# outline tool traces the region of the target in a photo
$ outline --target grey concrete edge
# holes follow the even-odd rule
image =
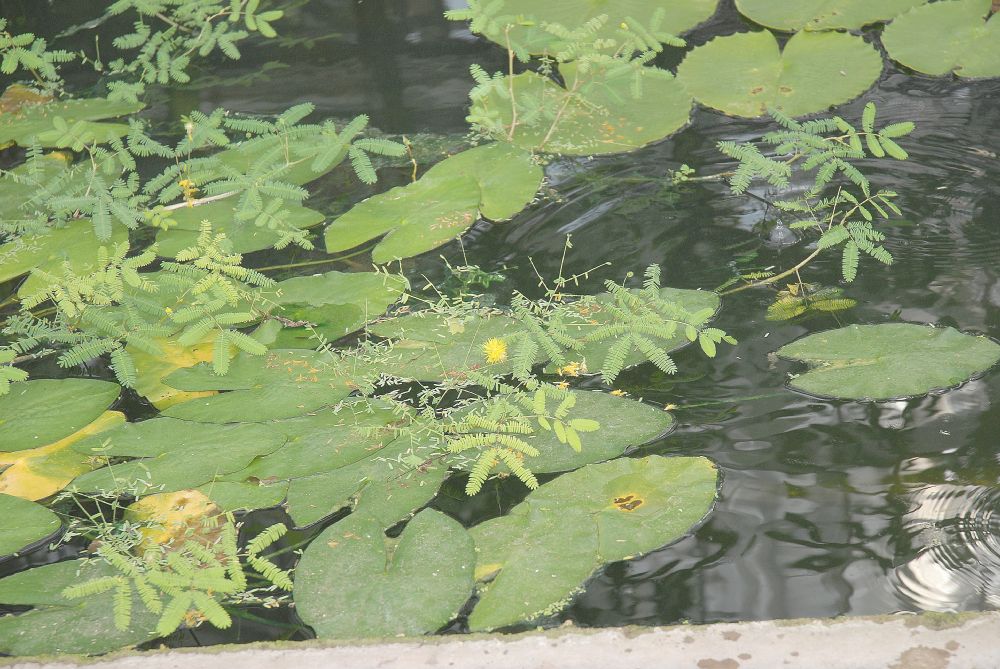
[[[297,669],[354,668],[401,669],[455,667],[474,669],[546,669],[556,667],[607,669],[692,667],[699,669],[774,669],[778,667],[837,669],[994,669],[1000,666],[1000,612],[953,614],[903,614],[883,616],[685,625],[664,627],[579,628],[566,626],[556,629],[508,635],[474,634],[383,640],[278,642],[144,651],[123,651],[96,658],[74,657],[0,658],[0,666],[22,669],[173,669],[193,667],[255,669],[290,667]]]

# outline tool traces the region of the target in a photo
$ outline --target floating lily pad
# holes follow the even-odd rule
[[[385,445],[366,458],[322,474],[292,479],[289,484],[287,505],[289,514],[298,528],[308,526],[346,508],[378,520],[384,528],[389,528],[425,505],[433,498],[448,472],[446,467],[434,460],[428,459],[427,449],[403,436]]]
[[[139,555],[159,546],[178,546],[189,540],[210,545],[221,532],[219,525],[224,511],[203,492],[191,489],[183,489],[171,492],[149,494],[126,507],[122,520],[135,523],[142,538],[132,550]]]
[[[669,413],[645,404],[606,393],[587,391],[569,391],[577,400],[568,418],[586,417],[600,421],[599,431],[582,436],[582,449],[578,452],[566,444],[560,442],[553,431],[544,430],[536,426],[534,435],[522,435],[523,439],[541,453],[537,456],[526,458],[525,463],[533,473],[544,473],[566,471],[620,456],[630,448],[644,444],[663,434],[671,428],[673,420]],[[476,403],[456,414],[457,418],[474,411],[482,404]]]
[[[677,36],[684,33],[710,18],[716,11],[718,0],[670,0],[666,2],[646,0],[617,0],[613,2],[595,2],[591,0],[549,0],[545,2],[533,2],[529,0],[505,0],[500,11],[500,16],[510,16],[510,40],[532,54],[553,53],[566,46],[565,41],[543,29],[545,24],[557,24],[570,31],[598,18],[606,19],[600,28],[589,39],[615,39],[620,28],[627,20],[647,30],[653,26],[653,18],[659,12],[663,13],[657,29]],[[502,46],[507,46],[506,22],[498,19],[496,31],[487,26],[484,35]],[[489,5],[488,0],[479,0],[479,4]]]
[[[776,354],[784,358],[806,362],[811,369],[789,381],[791,387],[815,395],[848,399],[884,400],[925,394],[932,390],[953,387],[990,368],[1000,359],[1000,345],[986,337],[964,334],[954,329],[902,323],[889,323],[877,325],[856,325],[806,336],[779,349]]]
[[[36,503],[9,494],[0,494],[0,515],[4,520],[0,528],[0,556],[10,555],[53,534],[62,526],[57,515],[48,509]]]
[[[923,4],[928,0],[880,0],[876,3],[869,0],[801,0],[791,3],[781,0],[736,0],[737,9],[750,20],[773,29],[792,32],[804,29],[810,31],[833,30],[855,30],[872,23],[890,20],[917,5]]]
[[[28,202],[37,195],[39,184],[57,176],[69,168],[72,158],[67,152],[52,152],[28,160],[11,169],[0,180],[0,220],[9,221],[20,220],[39,207],[29,207]]]
[[[296,568],[294,597],[296,610],[305,623],[311,626],[319,638],[350,638],[410,636],[434,632],[454,618],[472,593],[475,556],[471,539],[460,523],[437,511],[425,510],[411,520],[398,539],[387,539],[380,522],[358,512],[328,528],[309,545]]]
[[[84,492],[128,489],[141,494],[147,492],[169,492],[197,487],[244,468],[256,457],[275,451],[285,443],[284,435],[270,426],[251,423],[220,425],[188,422],[167,418],[156,418],[136,423],[129,423],[118,429],[74,444],[73,449],[84,454],[117,458],[128,457],[136,459],[107,466],[84,474],[73,481],[70,488]]]
[[[0,493],[37,501],[53,495],[61,490],[77,476],[95,468],[98,464],[95,458],[72,450],[71,445],[83,439],[119,427],[125,422],[125,415],[118,412],[107,411],[82,429],[53,443],[41,447],[8,453],[0,452]]]
[[[931,75],[943,75],[952,72],[959,76],[972,78],[1000,76],[1000,22],[991,13],[991,0],[951,0],[919,6],[896,18],[882,33],[882,42],[891,58],[914,70]]]
[[[390,190],[361,202],[326,228],[325,237],[327,253],[334,253],[352,248],[385,234],[372,253],[373,262],[383,263],[420,254],[438,247],[458,237],[472,226],[480,215],[497,220],[510,218],[526,206],[534,197],[541,184],[543,170],[532,161],[530,155],[506,144],[488,144],[457,154],[435,165],[416,182]]]
[[[28,235],[0,246],[0,256],[5,260],[0,266],[0,283],[28,273],[35,269],[40,269],[58,276],[62,275],[62,264],[67,262],[72,270],[81,274],[95,269],[95,261],[98,248],[128,241],[127,231],[121,226],[114,226],[110,239],[102,240],[97,237],[89,220],[79,219],[39,235]],[[24,297],[40,292],[48,286],[48,282],[36,273],[32,273],[18,288],[18,295]]]
[[[508,374],[512,369],[510,358],[515,335],[520,332],[521,326],[510,317],[502,314],[470,317],[464,320],[450,318],[436,314],[416,313],[387,320],[370,327],[373,333],[393,340],[393,347],[386,365],[386,371],[397,377],[416,380],[462,379],[467,377],[470,371],[492,374]],[[485,343],[493,338],[504,343],[504,353],[496,360],[490,361],[484,349]],[[544,358],[540,353],[535,362],[543,362]]]
[[[284,480],[273,483],[253,482],[214,481],[196,489],[206,495],[223,510],[232,512],[271,508],[277,506],[283,502],[287,494],[288,484]]]
[[[0,145],[14,143],[26,146],[34,141],[47,148],[71,148],[82,151],[82,142],[105,142],[129,133],[129,125],[122,123],[99,123],[105,119],[129,115],[142,109],[143,104],[109,100],[102,98],[78,99],[57,101],[41,96],[26,95],[24,87],[16,85],[7,88],[0,102]]]
[[[225,233],[233,253],[246,253],[271,248],[282,237],[277,231],[265,226],[257,226],[254,220],[239,221],[235,217],[236,198],[227,198],[198,206],[180,208],[170,212],[168,218],[175,223],[166,230],[159,230],[156,238],[158,254],[163,257],[173,258],[182,250],[195,246],[202,221],[206,220],[212,223],[213,233]],[[286,204],[280,212],[285,224],[301,229],[313,227],[322,223],[325,217],[322,213],[297,204]]]
[[[17,384],[11,387],[9,394],[0,397],[0,451],[21,451],[51,444],[83,428],[98,418],[118,396],[120,389],[119,385],[110,382],[86,379],[40,379]]]
[[[755,117],[765,114],[768,108],[776,108],[791,116],[800,116],[821,111],[859,96],[876,81],[882,69],[882,60],[877,51],[860,37],[840,32],[801,32],[792,36],[781,51],[773,34],[767,30],[718,37],[690,52],[678,68],[678,78],[700,103],[734,116]]]
[[[363,398],[355,400],[348,400],[333,408],[329,408],[316,413],[274,423],[273,427],[285,436],[286,444],[277,451],[256,459],[246,468],[229,475],[228,479],[234,481],[254,480],[267,482],[297,478],[334,470],[364,459],[377,456],[398,434],[388,426],[408,421],[407,415],[398,413],[390,404],[377,400]]]
[[[669,458],[654,456],[641,459],[622,458],[601,464],[589,465],[540,486],[506,516],[490,520],[471,529],[477,550],[476,579],[482,582],[481,596],[468,621],[471,630],[493,629],[555,613],[564,607],[590,576],[604,564],[641,555],[679,539],[707,514],[715,498],[717,475],[713,464],[705,458]]]
[[[172,388],[163,383],[162,379],[177,370],[212,361],[214,356],[215,333],[209,333],[202,341],[188,346],[181,345],[173,338],[153,338],[154,343],[160,348],[160,354],[154,354],[146,350],[133,347],[126,347],[132,358],[137,374],[134,390],[147,399],[154,406],[161,410],[188,400],[214,395],[217,391],[186,392]]]
[[[275,311],[284,321],[269,321],[270,334],[265,335],[266,327],[258,330],[257,339],[273,348],[317,348],[319,344],[313,333],[334,341],[360,329],[367,323],[383,315],[389,306],[402,298],[407,284],[401,277],[371,272],[344,273],[332,271],[324,274],[292,278],[278,283],[274,289],[277,295],[267,297],[281,307]],[[310,324],[298,326],[288,324],[303,322]],[[270,323],[278,323],[278,327],[271,326]]]
[[[668,71],[648,66],[636,72],[629,70],[613,74],[594,66],[583,72],[573,62],[560,65],[559,72],[567,85],[564,89],[549,78],[530,71],[515,75],[512,83],[515,99],[531,101],[530,105],[523,104],[511,143],[531,151],[567,155],[589,155],[628,152],[664,138],[683,127],[689,120],[692,101],[689,94]],[[513,122],[510,98],[492,89],[488,94],[473,100],[469,120],[478,122],[488,118],[509,128]],[[540,107],[561,108],[570,90],[577,90],[570,97],[554,129],[552,120],[530,112]],[[641,79],[641,97],[633,96],[636,75]]]
[[[155,630],[158,616],[151,614],[140,601],[137,594],[133,593],[131,624],[123,631],[115,626],[114,617],[113,590],[79,600],[69,600],[61,596],[62,590],[81,581],[116,575],[115,571],[103,561],[71,560],[33,568],[0,580],[0,604],[35,606],[28,612],[0,617],[0,652],[16,656],[60,654],[99,654],[140,643],[157,637]]]
[[[308,351],[270,350],[266,356],[238,355],[233,361],[227,374],[223,376],[214,375],[212,365],[204,363],[174,372],[163,380],[166,385],[185,391],[226,390],[231,391],[174,405],[166,409],[162,415],[185,420],[212,423],[259,422],[300,416],[337,403],[357,388],[355,371],[328,354]]]
[[[565,321],[569,335],[580,340],[586,338],[589,332],[614,320],[612,316],[604,307],[614,304],[614,299],[609,293],[600,293],[592,300],[569,305],[569,316]],[[610,339],[601,341],[587,341],[580,350],[568,350],[565,355],[566,363],[561,367],[551,364],[546,367],[545,372],[550,374],[561,373],[565,375],[582,375],[599,372],[616,340]],[[721,300],[715,292],[669,288],[660,288],[659,295],[665,300],[672,302],[693,316],[692,325],[704,325],[712,319],[720,306]],[[691,343],[681,327],[672,336],[655,338],[655,343],[669,353]],[[633,350],[627,357],[625,367],[633,366],[647,361],[646,357]],[[638,290],[631,290],[633,294],[638,294]]]

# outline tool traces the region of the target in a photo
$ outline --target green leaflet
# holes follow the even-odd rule
[[[0,99],[0,145],[11,143],[26,145],[34,141],[47,148],[72,148],[80,151],[84,143],[105,142],[112,138],[123,136],[129,131],[129,125],[118,123],[103,123],[98,121],[134,113],[143,108],[142,104],[108,100],[103,98],[76,99],[57,101],[23,95],[24,88],[16,85],[8,88]]]
[[[991,0],[949,0],[916,7],[895,19],[882,34],[882,41],[891,58],[914,70],[932,75],[943,75],[953,72],[958,76],[972,78],[1000,76],[1000,24],[991,13]]]
[[[652,456],[640,459],[622,458],[601,464],[586,466],[541,486],[505,516],[481,523],[470,530],[477,550],[476,578],[480,583],[480,599],[468,620],[471,630],[495,629],[560,611],[593,573],[607,563],[632,558],[668,544],[687,533],[709,511],[715,498],[717,477],[714,465],[705,458],[668,458]]]
[[[877,325],[856,325],[806,336],[779,349],[777,355],[788,359],[806,362],[811,369],[791,379],[790,387],[815,395],[848,399],[884,400],[925,394],[932,390],[953,387],[990,368],[1000,359],[1000,345],[986,337],[964,334],[950,327],[943,328],[903,323],[888,323]]]
[[[412,519],[397,539],[386,539],[382,524],[359,511],[328,528],[309,545],[296,569],[294,597],[297,611],[303,620],[313,628],[319,638],[356,638],[408,636],[432,633],[449,622],[472,594],[475,555],[470,535],[458,522],[437,511],[425,510]]]
[[[773,34],[766,30],[717,37],[690,52],[678,68],[678,78],[698,102],[731,115],[747,117],[761,116],[770,108],[775,108],[789,116],[795,117],[821,111],[859,96],[875,82],[882,69],[882,61],[877,51],[860,37],[844,33],[830,32],[815,33],[801,32],[792,36],[781,51]]]
[[[506,144],[488,144],[456,154],[436,164],[416,182],[395,188],[364,201],[334,221],[325,231],[326,251],[332,253],[347,250],[384,235],[372,252],[373,261],[380,264],[426,252],[453,240],[469,229],[481,216],[495,220],[507,220],[524,208],[534,197],[541,184],[543,170],[532,162],[531,156]]]

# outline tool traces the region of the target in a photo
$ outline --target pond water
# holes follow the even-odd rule
[[[799,369],[768,354],[802,335],[851,323],[915,322],[949,326],[1000,338],[1000,82],[923,77],[890,63],[866,98],[876,101],[883,120],[913,120],[918,128],[907,140],[909,162],[887,162],[872,174],[874,185],[899,191],[904,218],[887,227],[892,268],[869,264],[844,292],[859,303],[851,310],[783,323],[764,319],[773,291],[746,291],[726,297],[717,324],[740,341],[710,360],[690,348],[676,354],[681,373],[671,378],[646,365],[624,373],[616,386],[656,405],[675,405],[676,429],[639,452],[707,456],[719,465],[722,477],[718,501],[706,521],[681,540],[636,560],[613,564],[590,582],[568,609],[546,622],[585,626],[650,625],[922,611],[982,610],[1000,605],[1000,487],[1000,404],[1000,374],[993,372],[951,391],[908,400],[874,403],[817,399],[784,388],[789,374]],[[567,234],[573,237],[565,265],[578,272],[610,261],[612,268],[582,281],[583,291],[600,291],[602,279],[656,263],[663,267],[666,286],[713,289],[742,268],[789,267],[804,254],[773,232],[778,215],[759,199],[731,195],[725,183],[708,181],[670,187],[666,172],[686,163],[707,176],[733,167],[714,147],[719,139],[748,140],[771,128],[771,121],[736,119],[698,107],[689,128],[641,151],[596,159],[559,159],[546,168],[550,195],[506,224],[479,223],[466,237],[439,252],[455,263],[472,263],[507,276],[500,290],[539,294],[529,256],[544,277],[557,274]],[[246,50],[243,61],[222,65],[190,88],[169,92],[148,115],[165,120],[194,108],[276,113],[299,101],[315,102],[319,116],[371,115],[373,125],[388,133],[434,133],[444,146],[461,145],[471,62],[501,68],[502,52],[441,19],[440,1],[312,0],[291,13],[273,47]],[[310,636],[292,613],[260,611],[258,620],[241,619],[228,631],[201,629],[173,640],[182,645]],[[457,486],[440,494],[434,505],[468,524],[503,513],[524,496],[513,482],[491,486],[470,504]],[[373,192],[334,177],[321,182],[316,202],[341,209]],[[745,24],[727,2],[710,22],[689,36],[694,44]],[[325,258],[325,253],[290,251],[253,254],[251,267]],[[840,260],[836,256],[813,264],[809,280],[837,286]],[[436,251],[409,263],[410,276],[444,277]],[[54,559],[38,552],[0,566],[4,574]],[[37,20],[71,24],[75,18],[38,3]],[[404,171],[383,170],[377,191],[407,180]],[[845,118],[860,118],[863,99],[836,109]],[[319,269],[356,268],[368,263],[363,257]],[[282,514],[259,511],[261,528]],[[133,417],[148,409],[136,402]]]

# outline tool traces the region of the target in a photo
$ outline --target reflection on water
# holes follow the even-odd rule
[[[947,393],[883,404],[815,400],[784,389],[785,377],[797,368],[767,355],[798,336],[852,322],[877,324],[893,318],[958,327],[1000,339],[1000,82],[911,76],[890,66],[871,93],[884,121],[914,120],[918,129],[905,143],[910,162],[886,161],[873,177],[875,186],[899,191],[906,221],[887,227],[887,246],[897,259],[891,269],[866,262],[856,282],[843,288],[860,306],[846,312],[779,324],[764,319],[772,294],[764,290],[727,297],[718,323],[741,342],[710,361],[691,349],[677,354],[678,379],[645,367],[622,375],[619,387],[650,402],[677,404],[678,429],[641,453],[706,455],[718,463],[723,476],[720,500],[707,522],[689,537],[644,557],[613,565],[592,581],[563,617],[584,625],[654,624],[994,607],[1000,550],[993,511],[997,503],[1000,371]],[[768,242],[774,214],[756,199],[732,196],[723,183],[705,182],[672,188],[665,175],[685,162],[704,176],[731,168],[714,148],[720,139],[748,140],[768,128],[767,122],[731,118],[700,108],[688,128],[669,140],[628,155],[558,161],[547,168],[549,194],[508,224],[479,224],[463,240],[440,250],[455,263],[478,263],[487,271],[509,266],[507,287],[536,295],[538,282],[526,258],[546,277],[556,277],[567,233],[574,236],[566,267],[577,272],[611,261],[613,266],[582,281],[581,290],[600,290],[602,280],[658,262],[668,285],[712,289],[732,276],[734,265],[787,268],[809,251]],[[369,113],[375,125],[390,132],[463,133],[469,63],[478,62],[492,72],[504,67],[501,53],[439,18],[445,4],[436,0],[314,0],[297,5],[281,25],[282,37],[266,49],[244,48],[245,60],[204,73],[193,89],[176,91],[150,114],[162,120],[195,108],[271,113],[302,101],[315,101],[322,116]],[[497,493],[464,507],[443,495],[439,507],[467,522],[508,510],[512,500]],[[726,2],[709,29],[697,31],[690,41],[701,43],[709,33],[746,29]],[[839,285],[839,258],[819,260],[808,280]],[[406,270],[438,279],[441,265],[437,252],[409,263]],[[250,256],[260,266],[308,255],[296,252]],[[844,118],[860,118],[863,100],[837,108]],[[379,189],[406,178],[385,170]]]

